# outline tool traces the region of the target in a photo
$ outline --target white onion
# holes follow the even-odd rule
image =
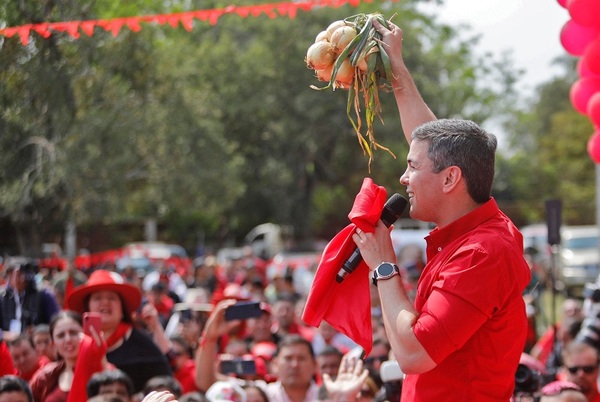
[[[313,69],[318,70],[325,68],[332,65],[334,63],[336,55],[332,46],[329,42],[325,41],[316,42],[310,46],[307,52],[306,61],[308,67]]]
[[[333,47],[335,52],[339,55],[346,47],[357,35],[356,29],[352,27],[348,26],[341,26],[334,31],[331,36],[330,41]]]

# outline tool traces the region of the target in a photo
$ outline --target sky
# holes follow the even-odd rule
[[[483,34],[476,53],[492,52],[498,57],[503,51],[510,50],[516,67],[525,70],[525,74],[520,83],[524,92],[530,92],[539,84],[560,73],[559,67],[552,67],[551,62],[555,57],[567,54],[559,40],[561,27],[570,19],[568,10],[559,5],[558,0],[445,0],[445,5],[426,7],[425,9],[439,15],[440,20],[451,25],[462,23],[470,25],[473,33]]]

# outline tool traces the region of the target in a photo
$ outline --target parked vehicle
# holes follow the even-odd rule
[[[600,229],[596,226],[574,226],[564,228],[561,232],[561,278],[568,290],[576,290],[576,294],[580,295],[584,285],[589,282],[595,282],[600,272]]]
[[[545,224],[536,224],[523,227],[521,231],[524,237],[524,245],[526,252],[537,252],[536,260],[542,265],[543,269],[549,270],[553,268],[557,289],[566,291],[567,295],[581,296],[583,287],[587,283],[595,282],[600,273],[600,230],[596,225],[576,226],[561,226],[561,244],[553,250],[547,243],[547,228]]]

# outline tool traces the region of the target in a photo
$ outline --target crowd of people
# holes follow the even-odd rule
[[[267,274],[266,262],[252,255],[220,262],[213,256],[198,258],[188,275],[182,275],[163,261],[156,260],[154,280],[149,282],[147,276],[128,275],[128,267],[118,271],[112,263],[87,272],[42,272],[30,261],[7,262],[4,267],[0,309],[3,336],[0,345],[0,372],[8,390],[15,392],[26,388],[33,401],[63,401],[104,400],[137,401],[165,397],[157,391],[167,391],[180,401],[211,401],[224,400],[254,402],[348,400],[372,401],[385,391],[379,372],[382,363],[390,359],[390,348],[380,321],[372,353],[363,360],[357,344],[325,322],[318,328],[308,327],[299,319],[306,295],[296,292],[289,268]],[[225,320],[228,307],[256,301],[259,312],[232,320]],[[89,312],[101,315],[101,329],[85,328],[84,318]]]

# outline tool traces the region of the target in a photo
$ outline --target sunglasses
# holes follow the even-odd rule
[[[389,358],[387,355],[381,355],[383,356],[378,356],[368,357],[364,359],[364,363],[368,365],[371,364],[375,363],[377,361],[380,363],[382,363],[390,359]]]
[[[594,371],[598,369],[598,365],[590,365],[586,366],[577,366],[567,367],[567,369],[571,374],[575,374],[580,370],[587,374],[593,373]]]

